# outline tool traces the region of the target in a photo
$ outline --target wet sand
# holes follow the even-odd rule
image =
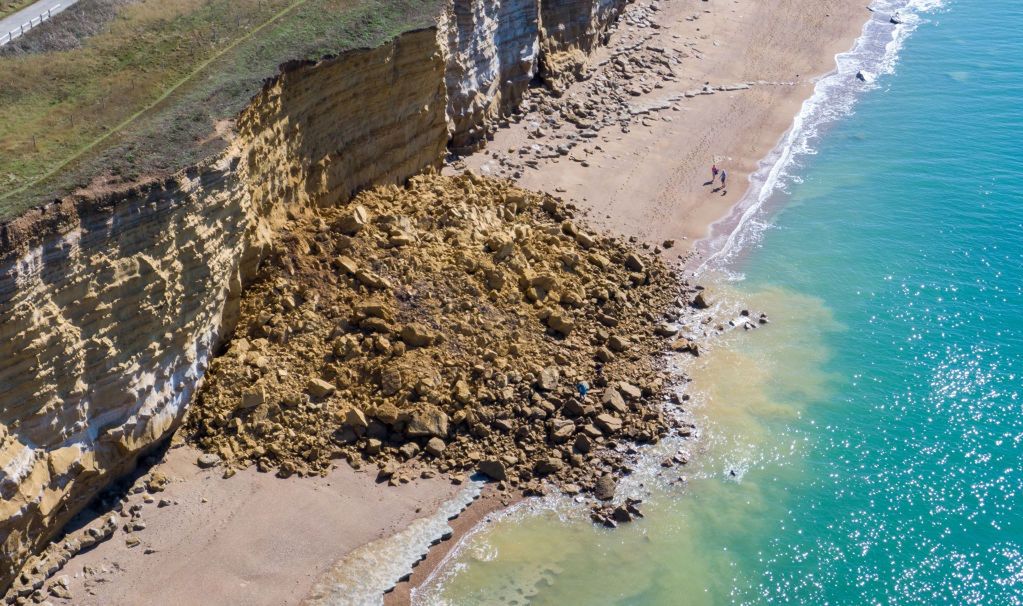
[[[451,521],[452,538],[433,547],[429,552],[426,558],[417,565],[408,579],[395,586],[394,590],[384,596],[384,606],[397,606],[410,603],[412,590],[424,583],[435,570],[443,564],[445,559],[467,533],[478,525],[489,523],[491,513],[500,511],[520,501],[522,497],[517,494],[502,493],[489,484],[480,497],[457,518]]]

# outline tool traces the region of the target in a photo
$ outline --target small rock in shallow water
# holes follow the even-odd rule
[[[604,500],[610,500],[614,498],[617,484],[613,476],[609,474],[605,474],[598,479],[594,487],[594,495],[597,499]]]

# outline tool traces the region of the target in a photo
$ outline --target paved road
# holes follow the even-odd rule
[[[0,19],[0,46],[21,36],[21,26],[25,24],[25,32],[29,30],[29,22],[34,27],[38,26],[41,18],[45,19],[50,15],[54,15],[74,4],[77,0],[39,0],[39,1],[6,18]]]

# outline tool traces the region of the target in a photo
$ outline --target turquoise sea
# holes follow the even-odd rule
[[[645,498],[645,519],[610,532],[590,524],[584,506],[561,498],[520,507],[471,534],[415,598],[422,604],[1023,604],[1023,3],[1018,0],[951,0],[945,4],[882,5],[854,52],[840,58],[838,72],[820,85],[787,139],[756,177],[756,190],[706,245],[713,258],[700,272],[719,302],[718,318],[744,307],[768,311],[772,324],[752,332],[737,331],[715,342],[690,368],[692,407],[702,434],[697,442],[666,442],[651,453],[622,489]],[[659,461],[681,447],[691,450],[692,462],[684,468],[661,469]],[[887,14],[898,7],[907,23],[895,28],[887,23]],[[877,77],[872,85],[854,79],[860,68]]]

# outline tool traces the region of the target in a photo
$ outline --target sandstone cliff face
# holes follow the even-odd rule
[[[216,346],[234,324],[242,283],[254,272],[277,219],[290,208],[338,200],[367,185],[401,181],[440,160],[447,140],[442,55],[433,29],[405,34],[391,44],[309,64],[285,65],[281,76],[269,82],[239,119],[239,135],[226,155],[173,181],[101,200],[67,201],[34,211],[1,229],[0,269],[0,587],[7,588],[24,557],[40,547],[109,480],[133,467],[139,454],[176,428]]]
[[[549,85],[556,90],[563,88],[571,77],[578,74],[585,61],[585,56],[601,43],[608,27],[620,14],[625,4],[624,0],[563,0],[556,2],[541,2],[541,18],[543,25],[540,74]]]
[[[238,250],[246,224],[236,219],[248,212],[240,183],[224,161],[206,171],[202,178],[188,179],[123,203],[115,202],[82,218],[70,231],[6,259],[0,267],[0,403],[0,498],[0,575],[8,582],[16,564],[30,551],[37,548],[109,478],[130,468],[135,455],[170,431],[180,417],[222,331],[219,315],[230,292],[238,297]]]
[[[320,61],[286,64],[238,118],[236,138],[225,154],[168,181],[101,198],[64,200],[30,212],[0,227],[0,591],[8,588],[26,558],[41,547],[110,480],[132,468],[141,454],[176,428],[218,345],[235,325],[242,286],[254,272],[283,216],[311,206],[333,204],[370,185],[399,182],[440,162],[449,140],[458,148],[479,145],[498,117],[512,110],[537,73],[553,80],[576,69],[624,0],[454,0],[439,28],[410,32],[379,48],[354,51]]]
[[[470,150],[480,145],[496,119],[518,105],[526,88],[536,75],[539,65],[539,0],[457,0],[450,5],[445,26],[450,57],[446,77],[451,125],[451,146],[456,150]]]
[[[599,44],[609,25],[618,17],[626,0],[454,0],[449,5],[441,25],[442,35],[445,30],[449,56],[446,78],[451,139],[450,146],[456,152],[466,152],[481,147],[497,120],[517,107],[531,81],[540,76],[549,87],[559,90],[578,75],[587,55]]]

